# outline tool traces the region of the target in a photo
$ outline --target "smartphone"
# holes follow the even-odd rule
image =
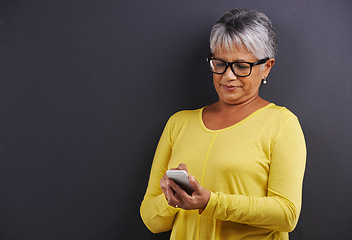
[[[193,189],[189,182],[188,175],[188,173],[184,170],[168,170],[166,173],[167,177],[171,179],[177,184],[190,195],[191,195],[194,190]]]

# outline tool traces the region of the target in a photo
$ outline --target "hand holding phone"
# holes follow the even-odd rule
[[[192,186],[190,185],[188,177],[188,173],[184,170],[168,170],[166,173],[167,177],[171,179],[177,184],[190,195],[191,195],[193,191],[194,191]]]

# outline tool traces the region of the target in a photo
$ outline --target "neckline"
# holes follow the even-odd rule
[[[199,118],[198,116],[199,122],[200,124],[202,129],[208,132],[209,132],[213,133],[226,131],[231,129],[241,124],[251,118],[258,113],[262,111],[271,106],[275,105],[274,103],[270,103],[265,106],[259,109],[258,109],[245,118],[238,122],[228,127],[220,129],[214,130],[210,129],[206,127],[203,121],[202,113],[206,106],[202,107],[199,112]]]

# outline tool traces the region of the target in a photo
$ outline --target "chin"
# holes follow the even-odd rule
[[[238,99],[220,99],[220,101],[226,104],[231,105],[236,105],[241,103],[244,102]]]

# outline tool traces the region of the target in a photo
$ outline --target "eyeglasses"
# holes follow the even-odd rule
[[[209,64],[211,72],[215,73],[216,74],[221,74],[225,73],[228,67],[231,67],[232,72],[237,76],[240,77],[246,77],[250,75],[252,71],[253,66],[260,65],[265,63],[270,59],[268,58],[262,59],[255,62],[254,63],[250,62],[237,61],[233,62],[227,62],[223,60],[211,57],[208,57],[207,60]]]

